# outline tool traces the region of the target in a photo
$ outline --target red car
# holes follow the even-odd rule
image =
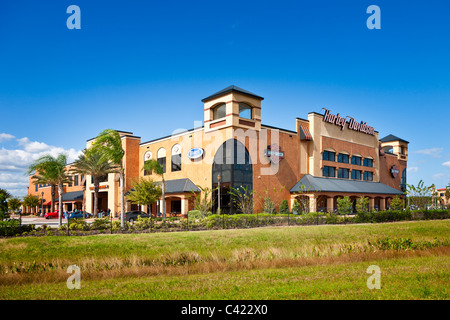
[[[55,218],[59,218],[59,212],[57,209],[57,211],[45,213],[44,217],[46,218],[44,219]]]

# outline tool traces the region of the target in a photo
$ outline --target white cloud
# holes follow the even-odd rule
[[[442,173],[439,173],[432,175],[432,179],[437,180],[443,180],[450,179],[450,174]]]
[[[16,138],[13,135],[5,133],[0,133],[0,142],[10,140]]]
[[[424,149],[415,151],[415,153],[426,155],[437,158],[441,157],[440,156],[440,155],[444,149],[442,148],[431,148],[429,149]]]
[[[442,165],[447,167],[450,168],[450,161],[449,161],[442,163]]]
[[[0,150],[0,188],[7,189],[12,195],[27,195],[28,178],[25,173],[27,169],[34,161],[43,156],[48,154],[55,157],[62,153],[66,153],[68,163],[75,161],[81,153],[81,150],[76,150],[72,148],[68,149],[49,145],[43,142],[33,141],[26,137],[22,138],[16,140],[17,144],[16,148],[7,149],[3,146]],[[0,137],[7,137],[12,135],[7,134],[3,134]]]
[[[415,173],[419,171],[419,167],[408,167],[407,170],[408,173]]]

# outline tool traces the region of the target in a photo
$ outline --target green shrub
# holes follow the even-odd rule
[[[352,211],[352,202],[348,196],[345,197],[337,199],[337,205],[339,214],[350,214]]]
[[[96,218],[91,224],[90,229],[93,230],[101,230],[110,229],[111,227],[111,223],[110,219],[106,218]],[[113,226],[114,224],[114,222],[118,222],[117,221],[113,221]],[[119,220],[119,224],[120,226],[120,222]],[[114,227],[113,228],[114,230]]]
[[[133,227],[136,230],[142,231],[143,230],[148,230],[152,228],[153,228],[154,223],[154,219],[148,218],[143,218],[139,216],[138,216],[137,220],[134,222]]]
[[[300,205],[298,201],[297,200],[296,198],[293,203],[292,212],[294,214],[299,214],[300,212]]]
[[[280,205],[279,213],[282,214],[288,214],[289,212],[289,205],[288,200],[284,199],[284,201],[283,199]]]

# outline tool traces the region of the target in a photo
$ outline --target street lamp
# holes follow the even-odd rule
[[[43,197],[44,193],[42,190],[41,195],[41,215],[39,216],[43,216],[43,204],[44,200]]]

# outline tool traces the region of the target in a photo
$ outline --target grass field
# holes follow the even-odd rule
[[[449,266],[450,262],[450,220],[436,220],[377,224],[331,225],[300,227],[273,227],[249,229],[143,234],[105,235],[75,237],[24,237],[0,239],[0,299],[226,299],[448,299],[450,286]],[[66,285],[68,265],[76,265],[81,268],[81,290],[69,290]],[[378,265],[381,271],[381,289],[368,290],[366,283],[370,274],[365,272],[370,265]]]

